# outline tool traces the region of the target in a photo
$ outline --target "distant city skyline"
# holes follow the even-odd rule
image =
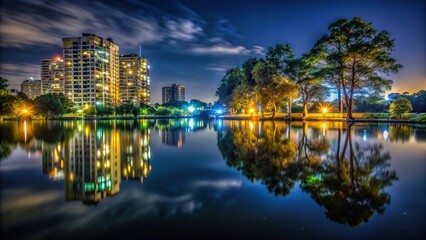
[[[120,48],[120,54],[138,53],[141,45],[142,56],[150,60],[151,90],[151,103],[161,103],[161,87],[177,82],[188,87],[186,98],[212,102],[216,99],[215,92],[226,70],[239,64],[249,57],[263,57],[267,48],[278,43],[289,43],[293,48],[297,56],[307,52],[322,35],[327,33],[328,25],[339,18],[351,18],[358,16],[372,23],[377,30],[387,30],[396,41],[393,55],[404,67],[398,74],[390,77],[394,82],[391,92],[416,92],[421,89],[426,89],[426,19],[425,14],[426,0],[401,1],[326,1],[268,1],[268,3],[252,1],[216,1],[211,3],[207,1],[185,1],[173,2],[161,0],[114,2],[95,1],[91,2],[70,2],[62,0],[52,2],[16,0],[3,2],[1,7],[2,21],[0,25],[0,76],[9,80],[10,88],[20,89],[20,84],[27,78],[41,79],[40,60],[62,56],[62,37],[78,36],[83,32],[90,32],[106,38],[111,37]]]

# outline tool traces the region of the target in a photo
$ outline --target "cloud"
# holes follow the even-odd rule
[[[189,20],[182,20],[176,21],[172,20],[168,20],[166,24],[169,33],[169,37],[180,40],[187,41],[194,40],[197,36],[202,34],[202,28],[193,22]]]
[[[82,32],[96,33],[102,37],[111,37],[123,50],[136,49],[141,44],[161,44],[173,47],[179,51],[182,47],[191,48],[194,54],[228,54],[237,55],[254,53],[258,54],[258,45],[250,49],[240,45],[233,45],[223,39],[223,32],[227,32],[229,37],[235,32],[233,28],[227,21],[222,19],[217,22],[221,27],[212,32],[207,33],[202,26],[208,24],[195,12],[181,4],[177,6],[181,11],[183,15],[177,16],[165,13],[147,4],[133,3],[131,11],[124,5],[113,6],[103,2],[83,2],[79,4],[61,0],[51,2],[47,4],[43,2],[28,2],[19,0],[13,5],[7,5],[0,10],[2,17],[0,25],[0,46],[22,48],[29,46],[37,46],[47,48],[52,45],[61,46],[63,37],[77,36]]]
[[[243,46],[239,45],[233,45],[227,42],[223,41],[222,42],[218,42],[212,45],[206,46],[196,46],[189,50],[194,54],[199,54],[220,55],[239,55],[258,54],[262,54],[264,50],[263,47],[258,46],[254,46],[251,50]]]
[[[24,7],[17,11],[10,11],[11,9],[1,8],[2,21],[0,25],[0,34],[2,35],[1,46],[16,47],[23,47],[31,45],[36,46],[55,45],[61,45],[62,37],[71,36],[85,32],[95,32],[101,35],[108,35],[125,45],[137,46],[138,44],[162,40],[167,34],[163,33],[158,19],[145,15],[132,16],[123,11],[116,10],[108,6],[101,3],[95,3],[91,6],[78,5],[63,1],[55,1],[50,4],[38,3],[22,3]],[[30,11],[31,8],[38,9],[38,11]],[[125,23],[121,21],[125,18]]]
[[[241,188],[242,184],[242,182],[241,180],[229,179],[225,179],[221,180],[203,180],[196,182],[195,181],[195,186],[200,187],[205,187],[221,189],[234,188]]]
[[[40,79],[40,75],[41,67],[39,64],[30,64],[26,63],[18,64],[0,63],[0,75],[5,78],[9,80],[14,79],[22,79],[20,80],[29,79],[31,76],[35,79]],[[18,82],[9,81],[10,88],[19,88],[21,82],[17,83]]]

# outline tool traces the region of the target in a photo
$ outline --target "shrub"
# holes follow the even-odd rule
[[[420,122],[426,122],[426,113],[421,113],[419,114],[418,114],[410,119],[410,120]]]
[[[389,108],[389,112],[399,117],[400,118],[402,118],[402,114],[411,112],[413,109],[411,104],[410,101],[405,98],[401,97],[397,98],[399,99],[394,100],[391,104]]]

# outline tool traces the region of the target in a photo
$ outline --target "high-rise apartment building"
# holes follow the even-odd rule
[[[163,87],[162,90],[162,102],[163,104],[168,102],[172,100],[171,93],[172,93],[171,88],[170,86],[166,86],[168,87]]]
[[[181,101],[185,101],[185,87],[178,84],[172,84],[172,86],[163,87],[162,90],[162,102],[163,104],[173,100]]]
[[[118,78],[119,70],[119,47],[110,38],[104,39],[94,34],[87,33],[83,33],[81,37],[75,37],[63,38],[64,64],[65,88],[66,96],[80,108],[84,108],[88,106],[102,106],[111,107],[119,104],[119,82]]]
[[[21,85],[21,92],[25,93],[28,97],[28,98],[33,99],[41,95],[41,80],[24,80]]]
[[[150,81],[149,74],[148,63],[147,59],[142,58],[135,54],[129,55],[121,55],[119,58],[119,89],[120,103],[125,103],[130,104],[139,105],[140,103],[149,104],[150,98]]]
[[[41,94],[54,93],[65,93],[64,70],[64,60],[59,57],[52,59],[41,59]]]
[[[185,101],[185,87],[177,84],[173,84],[172,87],[172,100]]]

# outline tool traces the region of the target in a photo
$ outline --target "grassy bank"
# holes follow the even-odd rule
[[[403,114],[401,118],[398,118],[387,113],[353,113],[354,122],[384,122],[407,123],[426,123],[426,113],[413,113]],[[310,113],[306,119],[303,120],[302,113],[293,113],[290,118],[286,113],[280,113],[275,116],[275,120],[300,121],[346,121],[346,114],[338,113],[329,113],[325,114],[317,113]],[[272,120],[272,114],[264,114],[263,117],[259,115],[255,114],[247,115],[241,114],[236,115],[224,115],[219,118],[225,119],[236,120],[247,120],[251,119],[266,120]]]
[[[96,120],[124,120],[147,119],[172,119],[185,118],[200,117],[188,115],[183,116],[169,115],[141,115],[137,116],[129,115],[118,115],[94,116],[62,115],[64,116],[55,116],[47,118],[40,116],[34,116],[30,119],[37,120]],[[406,123],[426,123],[426,113],[417,113],[419,114],[412,113],[404,114],[400,119],[387,113],[353,113],[354,122],[383,122]],[[277,113],[274,120],[299,121],[346,121],[346,115],[339,113],[329,113],[325,114],[317,113],[310,113],[306,119],[302,119],[302,113],[292,113],[291,118],[285,113]],[[219,117],[220,119],[239,120],[272,120],[272,114],[264,114],[263,117],[257,114],[236,114],[232,115],[224,115]],[[2,120],[21,120],[23,119],[6,118],[2,118]]]

